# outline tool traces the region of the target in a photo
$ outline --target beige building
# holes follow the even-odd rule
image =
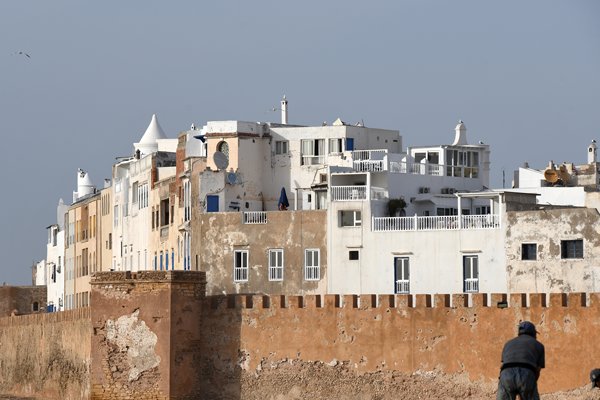
[[[65,222],[66,230],[65,255],[67,259],[67,273],[65,279],[65,297],[66,309],[85,307],[89,306],[90,280],[90,275],[101,269],[102,241],[102,236],[100,220],[101,196],[99,192],[84,196],[69,207]]]

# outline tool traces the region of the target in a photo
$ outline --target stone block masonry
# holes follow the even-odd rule
[[[600,346],[594,345],[593,337],[599,329],[600,295],[596,294],[537,294],[529,295],[513,294],[431,295],[339,296],[270,296],[207,297],[202,317],[204,366],[210,366],[215,372],[210,381],[233,392],[241,390],[230,375],[251,374],[285,360],[296,360],[306,362],[321,361],[327,364],[343,361],[353,367],[358,374],[389,370],[410,373],[435,370],[448,373],[466,373],[471,380],[496,381],[499,372],[501,351],[505,341],[515,336],[518,321],[530,320],[537,325],[540,339],[546,347],[546,368],[541,375],[540,388],[543,393],[579,387],[587,383],[588,373],[600,361]]]
[[[92,279],[92,344],[91,399],[147,399],[198,398],[197,367],[200,362],[199,348],[196,344],[200,338],[201,302],[205,293],[205,276],[203,272],[180,271],[146,271],[135,273],[96,273]]]
[[[191,271],[99,272],[92,277],[92,308],[65,312],[0,318],[0,393],[48,399],[232,399],[259,397],[263,388],[249,383],[267,369],[290,366],[277,371],[301,390],[320,382],[295,380],[296,366],[343,367],[344,375],[379,376],[401,373],[420,374],[430,371],[468,376],[471,381],[494,383],[497,379],[502,345],[515,335],[518,321],[531,319],[536,325],[547,351],[547,367],[541,375],[540,390],[546,393],[580,387],[587,383],[587,375],[600,358],[600,347],[595,345],[593,338],[599,327],[600,294],[545,294],[371,295],[327,295],[281,296],[253,295],[205,296],[205,273]],[[320,380],[317,373],[311,379]]]
[[[55,399],[76,400],[89,398],[90,370],[90,349],[91,329],[89,308],[46,314],[34,314],[22,316],[0,318],[0,393],[26,397],[35,396],[46,399]]]

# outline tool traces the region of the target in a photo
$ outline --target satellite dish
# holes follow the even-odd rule
[[[544,172],[544,178],[547,182],[551,183],[555,183],[558,181],[559,177],[557,172],[555,169],[547,168]]]
[[[232,185],[236,184],[237,182],[237,177],[236,173],[232,172],[231,172],[227,174],[227,182]]]
[[[229,164],[227,156],[223,153],[219,151],[216,151],[213,156],[213,160],[215,164],[219,170],[223,170],[227,168]]]

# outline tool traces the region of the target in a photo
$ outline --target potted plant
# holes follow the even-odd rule
[[[397,216],[403,211],[406,206],[406,201],[402,198],[399,198],[395,199],[390,199],[388,202],[388,210],[389,216],[393,216],[391,217]]]

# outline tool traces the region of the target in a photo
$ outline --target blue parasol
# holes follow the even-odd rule
[[[288,197],[287,199],[286,191],[284,187],[282,187],[280,196],[279,200],[278,205],[279,210],[287,210],[287,209],[289,206]]]

